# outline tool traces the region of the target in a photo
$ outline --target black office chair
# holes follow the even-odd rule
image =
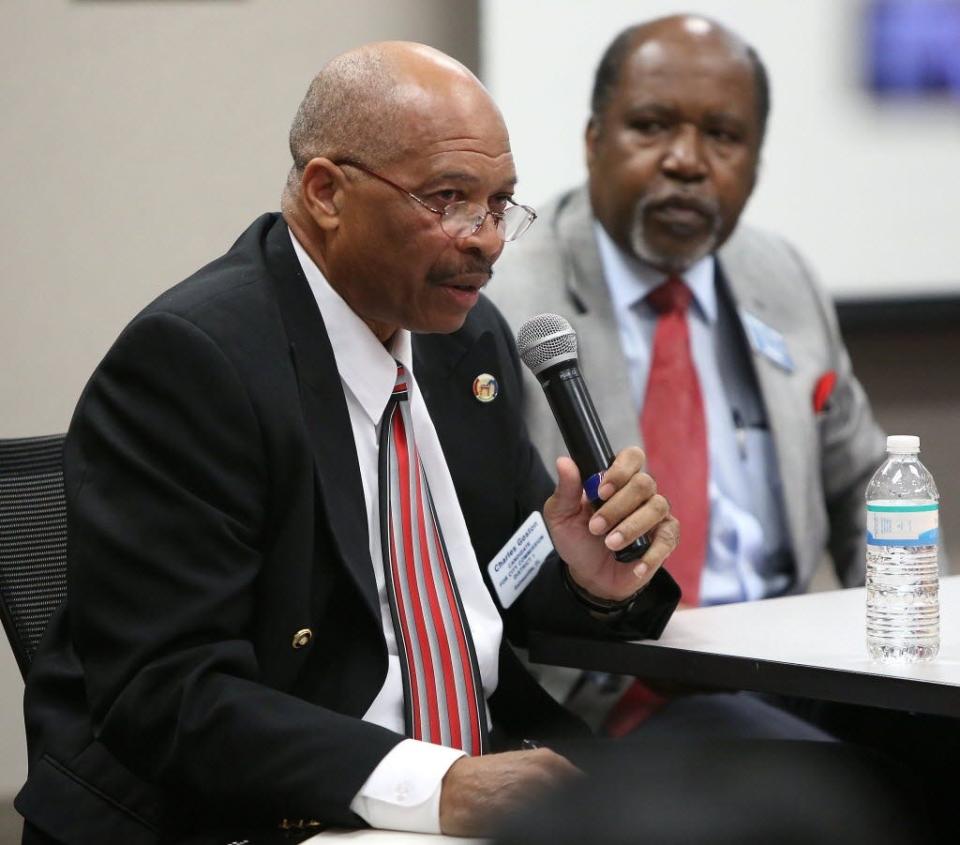
[[[24,679],[51,615],[66,597],[66,511],[62,462],[64,435],[0,440],[0,617]]]

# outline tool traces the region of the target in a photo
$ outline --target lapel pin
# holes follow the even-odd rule
[[[481,373],[474,379],[472,387],[473,393],[476,399],[483,403],[488,403],[493,401],[498,394],[499,388],[497,380],[493,375],[486,373]]]

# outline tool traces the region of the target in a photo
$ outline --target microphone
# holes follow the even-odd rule
[[[529,318],[517,332],[517,344],[521,358],[541,384],[571,457],[579,469],[587,497],[595,511],[603,504],[598,495],[604,473],[615,457],[579,369],[577,357],[577,335],[567,320],[555,314],[545,313]],[[626,563],[641,557],[650,547],[648,535],[642,535],[626,547],[614,553],[616,560]]]

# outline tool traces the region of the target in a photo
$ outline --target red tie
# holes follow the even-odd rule
[[[647,300],[658,313],[648,381],[640,422],[647,459],[647,469],[657,482],[658,489],[670,502],[672,511],[680,523],[681,541],[665,565],[681,587],[683,601],[691,606],[699,603],[700,581],[705,558],[709,515],[707,438],[705,413],[698,375],[692,357],[686,312],[692,299],[692,293],[680,278],[672,277],[648,295]],[[606,731],[614,737],[629,733],[662,706],[666,699],[636,680],[613,708],[605,723]]]
[[[396,383],[381,423],[379,480],[380,489],[381,537],[387,587],[403,678],[406,732],[409,737],[463,750],[475,756],[486,751],[488,745],[484,700],[476,656],[425,474],[415,445],[408,399],[407,377],[403,366],[398,363]]]
[[[687,313],[693,295],[681,279],[672,277],[648,295],[647,300],[659,314],[655,332],[650,370],[640,422],[648,470],[657,482],[658,489],[670,502],[672,512],[680,522],[681,542],[668,560],[667,567],[681,588],[683,602],[695,606],[699,603],[700,583],[706,552],[707,531],[709,519],[707,434],[703,400],[698,375],[692,358]]]

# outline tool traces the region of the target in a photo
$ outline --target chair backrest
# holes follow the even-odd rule
[[[0,439],[0,616],[24,679],[36,649],[52,614],[66,597],[66,511],[62,462],[64,434],[32,438]]]

